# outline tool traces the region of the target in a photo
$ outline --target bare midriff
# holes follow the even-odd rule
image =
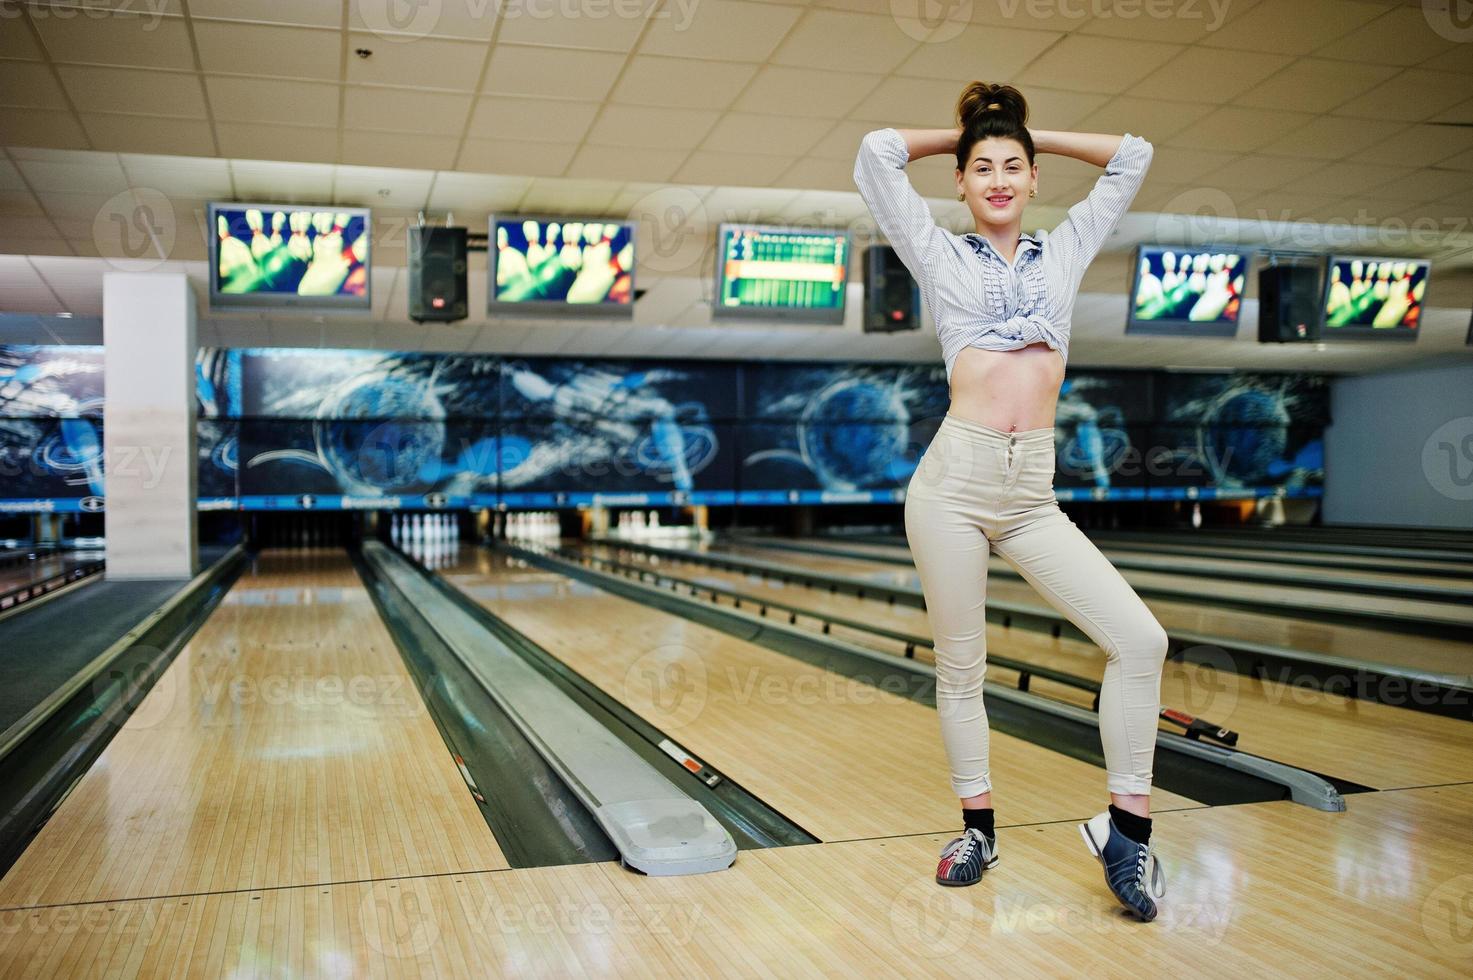
[[[971,347],[960,350],[953,363],[950,391],[950,414],[1006,431],[1022,431],[1053,426],[1057,400],[1065,373],[1062,355],[1044,343],[1035,343],[1016,350],[994,351]]]

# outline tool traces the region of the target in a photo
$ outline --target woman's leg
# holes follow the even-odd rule
[[[1053,502],[1035,509],[993,540],[993,548],[1049,602],[1104,650],[1107,660],[1100,696],[1099,723],[1106,764],[1108,789],[1117,807],[1144,817],[1149,815],[1149,797],[1160,704],[1160,680],[1168,645],[1167,634],[1136,592],[1086,535]]]
[[[905,526],[909,546],[920,577],[934,644],[937,710],[953,788],[965,808],[990,808],[989,733],[983,695],[986,660],[985,597],[989,543],[975,518],[953,492],[937,496],[915,491],[919,481],[913,481],[905,502]]]

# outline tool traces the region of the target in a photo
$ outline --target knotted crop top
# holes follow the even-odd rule
[[[926,203],[910,184],[904,169],[910,158],[904,138],[892,127],[868,132],[861,142],[853,177],[878,226],[917,281],[936,326],[949,383],[956,355],[968,345],[990,350],[1014,350],[1042,341],[1067,360],[1072,311],[1083,274],[1138,192],[1154,152],[1151,142],[1128,133],[1087,197],[1070,208],[1066,218],[1050,233],[1022,234],[1012,265],[1002,258],[982,234],[958,235],[937,226]]]

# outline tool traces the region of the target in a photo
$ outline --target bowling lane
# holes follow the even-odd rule
[[[263,552],[195,635],[0,883],[0,908],[213,893],[503,868],[508,864],[470,795],[372,602],[342,551]]]
[[[1468,643],[1434,637],[1408,636],[1391,629],[1376,629],[1304,620],[1291,616],[1212,606],[1186,601],[1144,596],[1144,600],[1167,631],[1183,630],[1358,660],[1390,664],[1422,671],[1466,677],[1471,669]],[[921,588],[915,570],[891,566],[877,568],[875,563],[852,559],[783,552],[779,563],[827,575],[862,576],[868,581],[885,581],[917,589]],[[987,590],[989,598],[1052,609],[1025,580],[989,576]],[[709,547],[710,552],[774,562],[773,550],[753,547]]]
[[[1325,590],[1308,583],[1304,586],[1237,581],[1224,578],[1187,577],[1171,572],[1120,568],[1121,575],[1138,590],[1159,589],[1177,593],[1178,598],[1164,601],[1190,602],[1193,596],[1180,594],[1198,592],[1210,603],[1213,596],[1262,603],[1264,608],[1292,617],[1300,611],[1335,614],[1372,612],[1403,617],[1422,618],[1465,626],[1473,637],[1473,602],[1408,599]],[[753,545],[729,545],[719,542],[712,546],[718,550],[768,561],[805,557],[801,553],[785,549],[781,551]],[[1007,572],[1008,578],[992,578],[1000,584],[1019,583],[1016,574],[1000,557],[991,558],[990,568]],[[875,575],[875,563],[838,556],[818,556],[822,561],[860,562],[860,568],[868,564],[868,574]],[[912,581],[919,582],[911,569],[900,569],[910,573]],[[1149,597],[1153,603],[1161,597]]]
[[[91,552],[65,552],[44,555],[23,563],[0,567],[0,595],[70,571],[75,568],[101,560],[104,556],[103,551]]]
[[[449,582],[685,747],[824,841],[943,831],[958,824],[957,803],[950,793],[935,709],[826,671],[690,621],[543,570],[521,567],[500,553],[467,548],[457,564],[440,572]],[[991,754],[1000,822],[1011,825],[1083,818],[1105,805],[1104,770],[994,731]],[[1166,810],[1200,805],[1159,789],[1153,796],[1155,809]]]
[[[1469,722],[1334,695],[1169,660],[1163,671],[1161,698],[1164,704],[1240,732],[1239,749],[1289,764],[1385,789],[1473,780],[1473,752],[1468,752]],[[793,604],[817,612],[929,638],[931,633],[924,609],[763,579],[754,575],[662,560],[657,567],[644,552],[599,545],[590,547],[591,553],[664,571],[708,585],[738,590],[759,599]],[[1093,642],[1052,637],[1044,632],[989,623],[986,636],[990,653],[1100,681],[1106,664],[1103,652]],[[834,625],[831,635],[891,654],[903,653],[903,644],[855,629]],[[1091,693],[1035,677],[1030,684],[1033,692],[1089,707]],[[1016,673],[996,663],[989,665],[989,679],[1012,686]],[[932,663],[930,648],[916,647],[916,659]],[[800,618],[798,625],[818,629],[817,621]],[[1162,729],[1179,733],[1180,727],[1163,723]]]
[[[1200,576],[1231,575],[1236,572],[1265,573],[1296,579],[1311,587],[1326,575],[1348,583],[1371,585],[1387,584],[1424,587],[1434,591],[1461,590],[1467,594],[1459,597],[1449,597],[1448,601],[1473,600],[1473,574],[1465,567],[1460,578],[1361,568],[1328,569],[1279,564],[1272,556],[1253,557],[1236,555],[1213,557],[1185,553],[1165,555],[1153,549],[1138,549],[1101,546],[1102,553],[1113,560],[1120,559],[1149,564],[1162,570]],[[804,547],[833,551],[836,555],[855,554],[881,561],[911,561],[909,549],[904,544],[884,545],[867,542],[833,542],[808,539],[801,542]],[[994,568],[1007,569],[1006,564],[994,556]],[[752,541],[760,546],[763,539],[757,538]]]

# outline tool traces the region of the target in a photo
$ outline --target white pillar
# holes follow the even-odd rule
[[[195,414],[196,303],[186,275],[182,273],[117,273],[104,274],[104,329],[105,391],[104,426],[107,574],[109,578],[186,578],[198,571],[196,528],[196,443]]]

